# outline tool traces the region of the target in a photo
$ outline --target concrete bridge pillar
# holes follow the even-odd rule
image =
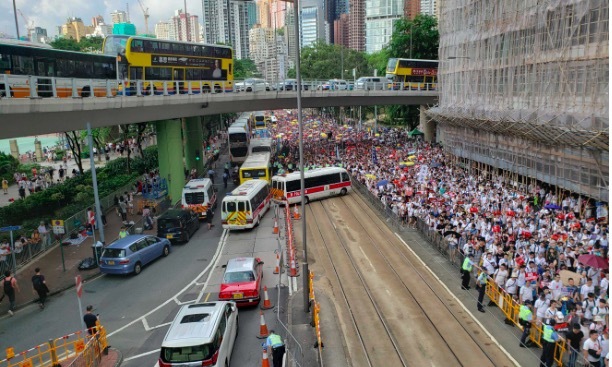
[[[37,139],[35,139],[34,145],[35,151],[35,155],[38,162],[42,162],[43,160],[43,154],[41,141],[40,141]]]
[[[189,117],[184,119],[183,135],[185,142],[184,146],[185,148],[184,152],[186,168],[190,172],[192,168],[196,168],[199,177],[204,173],[204,155],[202,147],[203,134],[201,120],[199,116],[194,117]],[[199,160],[195,158],[199,156]]]
[[[436,123],[435,121],[431,120],[428,121],[427,117],[424,112],[427,110],[427,106],[421,104],[420,108],[420,118],[419,129],[424,135],[423,137],[425,141],[430,142],[435,141]]]
[[[18,160],[20,160],[20,156],[19,147],[16,139],[11,139],[10,141],[9,139],[10,149],[11,155]]]
[[[159,160],[159,167],[160,177],[168,182],[168,193],[173,203],[177,202],[180,198],[185,181],[183,159],[183,154],[181,132],[181,119],[175,119],[173,120],[162,120],[156,122],[158,152]]]

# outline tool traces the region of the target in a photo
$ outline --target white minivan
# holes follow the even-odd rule
[[[181,307],[162,342],[158,366],[165,367],[178,366],[182,367],[221,366],[229,366],[232,353],[238,329],[238,310],[234,302],[218,301],[186,305]]]
[[[355,89],[370,90],[386,90],[389,82],[388,78],[382,77],[375,77],[361,77],[356,81],[355,85]]]

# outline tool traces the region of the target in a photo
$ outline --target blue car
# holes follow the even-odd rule
[[[129,235],[114,242],[105,248],[100,259],[100,272],[108,274],[128,274],[133,273],[137,275],[141,272],[142,267],[161,256],[165,257],[169,255],[172,246],[170,240],[149,235]]]

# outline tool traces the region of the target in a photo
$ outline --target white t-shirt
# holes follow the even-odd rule
[[[600,346],[598,340],[593,341],[591,338],[587,338],[583,344],[583,350],[588,351],[589,349],[598,350],[599,350]],[[589,353],[587,358],[589,362],[595,362],[599,361],[599,358],[591,356]]]
[[[546,310],[548,309],[549,305],[549,301],[546,299],[543,300],[540,298],[534,302],[534,307],[536,310],[536,317],[539,319],[543,319],[545,316]]]

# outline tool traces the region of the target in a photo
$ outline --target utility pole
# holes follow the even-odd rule
[[[14,18],[16,30],[16,36],[18,40],[20,39],[19,28],[18,24],[17,11],[16,4],[16,0],[13,0],[13,4]]]

